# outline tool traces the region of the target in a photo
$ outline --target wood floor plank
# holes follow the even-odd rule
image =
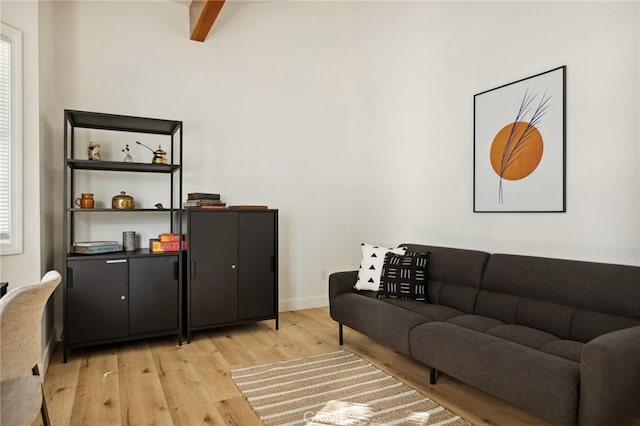
[[[119,382],[117,356],[117,347],[106,348],[102,347],[94,351],[81,355],[78,383],[69,425],[120,425],[120,407]]]
[[[253,410],[247,400],[242,395],[237,397],[218,402],[216,405],[218,411],[224,420],[226,424],[229,424],[243,426],[260,426],[262,423],[257,415]]]
[[[119,388],[121,401],[121,423],[128,426],[145,425],[170,426],[174,424],[168,409],[168,406],[157,369],[156,369],[153,357],[146,342],[138,342],[127,345],[118,351]]]
[[[264,363],[259,355],[255,353],[251,347],[243,343],[234,332],[232,327],[213,331],[209,335],[212,342],[222,354],[232,368],[236,368],[240,366],[259,364]],[[237,333],[242,333],[242,328],[248,327],[243,325]]]
[[[66,364],[62,364],[62,351],[58,350],[54,354],[49,366],[44,384],[46,398],[49,405],[55,407],[55,410],[50,410],[50,419],[52,424],[57,425],[66,425],[70,424],[73,411],[73,407],[78,384],[78,380],[81,363],[81,358],[77,357],[71,360]]]
[[[186,345],[179,347],[166,345],[166,341],[160,341],[149,344],[151,352],[158,374],[174,425],[221,425],[225,423],[214,406],[215,402],[210,397],[200,377],[186,355],[186,352],[196,348]]]
[[[207,336],[203,334],[197,337],[189,344],[190,350],[185,352],[186,358],[193,366],[199,377],[211,400],[216,402],[239,396],[240,392],[233,381],[231,377],[229,364]]]

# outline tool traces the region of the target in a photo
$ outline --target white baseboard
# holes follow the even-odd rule
[[[300,298],[293,299],[279,300],[279,312],[293,311],[312,308],[328,306],[328,296],[320,296],[316,297]]]
[[[42,356],[42,369],[40,373],[41,376],[44,380],[49,364],[50,360],[57,342],[56,338],[57,334],[55,327],[53,331],[50,335],[44,348]]]

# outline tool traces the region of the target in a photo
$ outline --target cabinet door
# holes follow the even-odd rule
[[[115,260],[92,260],[68,261],[67,305],[68,325],[66,340],[71,344],[120,338],[127,336],[128,332],[128,266],[127,259]]]
[[[271,212],[240,212],[239,217],[238,239],[239,243],[239,269],[238,274],[239,296],[239,319],[246,319],[266,317],[275,315],[275,271],[274,267],[275,257],[275,214]]]
[[[178,328],[178,256],[158,256],[156,257],[147,257],[131,258],[129,266],[129,333],[133,334],[153,332]]]
[[[201,327],[223,323],[233,322],[237,320],[237,212],[190,212],[189,234],[190,280],[190,327]]]

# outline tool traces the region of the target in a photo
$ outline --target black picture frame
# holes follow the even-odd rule
[[[561,66],[474,95],[473,211],[478,213],[566,213],[566,66]]]

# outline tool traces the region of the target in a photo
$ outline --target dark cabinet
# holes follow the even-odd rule
[[[274,214],[261,214],[239,213],[238,218],[238,263],[241,267],[238,271],[238,319],[246,319],[267,317],[275,315],[276,301],[275,269],[276,265],[274,222],[275,218]]]
[[[213,211],[193,210],[188,212],[187,237],[189,246],[188,255],[187,307],[186,312],[187,335],[189,339],[192,330],[208,328],[244,322],[272,319],[278,320],[277,253],[277,210],[271,210]]]
[[[178,256],[163,256],[161,257],[138,257],[130,259],[129,270],[129,334],[147,333],[178,328],[179,315],[178,308]]]
[[[237,213],[191,212],[188,228],[191,304],[189,309],[192,328],[205,327],[213,324],[233,322],[237,320],[237,306],[238,300],[237,283]]]
[[[128,323],[127,319],[128,307],[127,303],[128,289],[128,268],[127,259],[110,259],[108,260],[72,260],[68,261],[67,280],[67,299],[69,324],[65,338],[69,344],[85,343],[95,341],[117,339],[128,335]]]
[[[67,307],[68,323],[66,340],[69,345],[77,345],[119,340],[134,337],[138,334],[161,333],[166,330],[174,330],[179,327],[179,308],[178,255],[151,255],[147,256],[100,259],[80,259],[68,261],[67,279]]]

